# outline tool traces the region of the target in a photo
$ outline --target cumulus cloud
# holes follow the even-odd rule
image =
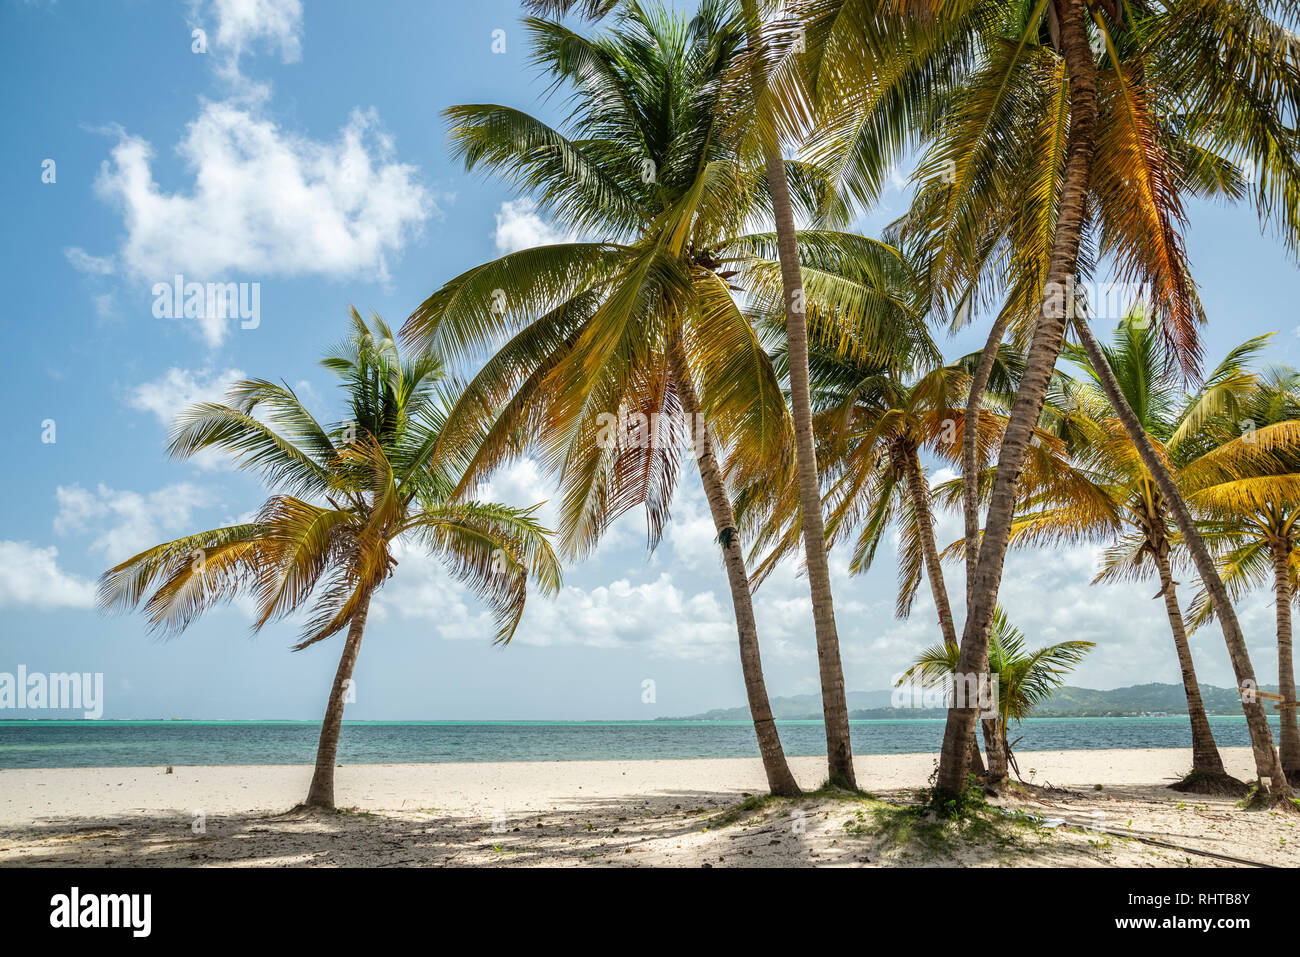
[[[533,514],[543,526],[555,532],[559,527],[558,507],[561,497],[554,481],[548,476],[535,458],[527,455],[497,470],[475,490],[474,497],[482,501],[499,502],[517,507],[539,506]],[[645,523],[642,510],[634,509],[613,523],[603,534],[600,545],[600,553],[604,555],[629,546],[634,546],[645,539]]]
[[[590,589],[567,585],[553,602],[539,601],[526,615],[519,640],[525,643],[541,645],[580,644],[595,647],[637,647],[650,657],[667,657],[685,660],[725,661],[734,654],[735,638],[729,607],[724,611],[713,591],[694,591],[681,588],[666,571],[655,580],[636,584],[624,578]]]
[[[159,542],[196,530],[190,519],[196,509],[212,504],[211,495],[205,490],[190,483],[176,483],[143,495],[133,491],[117,491],[101,483],[92,491],[76,485],[56,487],[57,513],[54,520],[54,530],[58,535],[89,534],[93,536],[90,549],[108,562],[117,563]]]
[[[725,660],[734,653],[735,642],[729,607],[724,611],[713,592],[682,589],[667,572],[653,580],[636,584],[625,577],[593,588],[567,584],[553,600],[531,595],[514,642],[540,646],[579,645],[597,649],[636,648],[651,657],[669,657],[687,660]],[[396,551],[400,567],[390,582],[376,595],[374,608],[378,620],[424,620],[439,637],[449,640],[491,640],[496,628],[490,614],[471,592],[450,578],[439,561],[408,545]]]
[[[162,426],[170,427],[176,414],[182,409],[198,403],[223,401],[226,393],[233,383],[246,378],[242,370],[233,368],[218,372],[207,370],[196,371],[173,366],[159,378],[137,385],[128,395],[128,403],[133,408],[153,414]]]
[[[25,605],[47,610],[59,608],[89,608],[95,605],[95,588],[94,583],[62,571],[58,564],[58,551],[54,546],[42,548],[27,542],[0,541],[0,608]]]
[[[675,492],[670,521],[665,536],[672,548],[672,564],[703,574],[724,574],[717,540],[717,534],[697,472],[692,466],[684,469]]]
[[[318,142],[284,130],[252,109],[227,102],[208,102],[190,125],[177,149],[194,175],[194,189],[188,193],[162,191],[152,176],[153,146],[139,137],[123,134],[100,172],[96,187],[103,198],[121,205],[128,230],[120,258],[131,274],[167,282],[176,271],[199,281],[218,281],[235,272],[253,276],[319,274],[387,280],[387,258],[401,247],[434,208],[429,192],[415,180],[415,167],[392,161],[393,141],[381,130],[376,112],[355,110],[333,143]]]
[[[132,388],[125,399],[131,408],[152,414],[163,428],[170,430],[176,416],[182,410],[198,403],[224,401],[227,391],[233,383],[246,378],[244,371],[234,368],[221,371],[203,370],[197,371],[173,366],[159,378],[142,383]],[[228,470],[234,467],[233,459],[219,449],[204,449],[186,460],[201,470]]]
[[[494,237],[497,249],[503,255],[536,246],[575,241],[574,237],[554,227],[542,219],[533,200],[526,197],[502,203],[499,211],[495,214],[496,226]]]
[[[94,183],[98,196],[121,211],[126,233],[114,257],[99,257],[73,247],[65,252],[75,267],[94,275],[118,274],[132,282],[171,283],[177,274],[198,283],[257,282],[274,277],[310,275],[387,282],[390,262],[418,234],[437,207],[432,193],[420,182],[417,167],[396,160],[394,143],[373,109],[353,109],[334,139],[320,140],[280,126],[269,114],[270,86],[247,83],[239,74],[239,57],[254,46],[272,46],[287,63],[299,59],[302,9],[299,0],[218,0],[196,8],[196,23],[215,17],[211,40],[221,77],[237,82],[222,101],[204,100],[175,148],[192,177],[192,184],[173,191],[162,188],[154,177],[155,148],[149,140],[121,129]],[[210,346],[219,346],[228,330],[228,318],[205,315],[198,328]]]
[[[269,46],[279,49],[284,63],[297,62],[301,57],[301,44],[302,6],[300,0],[213,0],[211,7],[218,23],[213,45],[228,52],[236,62],[247,46],[257,41],[266,41]]]

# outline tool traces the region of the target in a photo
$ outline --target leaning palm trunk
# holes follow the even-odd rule
[[[909,452],[903,464],[905,471],[924,561],[944,640],[947,645],[957,645],[957,640],[949,600],[940,564],[931,513],[929,490],[914,452]]]
[[[729,581],[736,622],[742,671],[750,710],[770,791],[777,796],[797,796],[800,789],[789,768],[772,714],[765,686],[749,581],[733,511],[706,426],[699,421],[699,404],[680,339],[670,345],[669,359],[682,407],[688,419],[699,471],[723,553]]]
[[[1010,313],[1004,309],[1000,312],[993,325],[970,383],[965,412],[965,425],[963,431],[962,466],[963,482],[963,514],[966,545],[965,556],[966,589],[968,609],[979,555],[978,550],[979,535],[978,424],[982,408],[983,396],[988,384],[998,352],[1010,318]]]
[[[767,169],[774,209],[786,306],[788,357],[792,415],[795,437],[804,550],[813,608],[828,755],[828,770],[830,782],[851,788],[856,787],[844,680],[833,606],[811,414],[806,316],[793,220],[784,165],[779,155],[768,153]]]
[[[829,780],[833,784],[856,789],[844,679],[833,607],[811,410],[805,301],[794,220],[784,160],[774,139],[764,138],[764,158],[776,232],[785,309],[791,405],[795,437],[802,535],[813,610],[826,738]],[[751,47],[756,52],[761,44],[757,14],[752,0],[746,0],[745,9]],[[751,76],[755,92],[764,88],[759,61],[754,58]]]
[[[990,788],[999,789],[1009,778],[1009,747],[1006,740],[1005,729],[997,720],[983,720],[981,723],[988,757],[987,782]]]
[[[1172,630],[1184,688],[1192,731],[1193,753],[1192,775],[1207,775],[1222,779],[1226,774],[1202,700],[1187,637],[1168,558],[1168,545],[1157,546],[1155,554],[1165,606]]]
[[[1279,664],[1279,693],[1283,699],[1280,708],[1280,756],[1282,767],[1289,781],[1300,780],[1300,728],[1297,723],[1296,687],[1293,663],[1291,609],[1290,541],[1277,539],[1272,546],[1275,575],[1278,660]]]
[[[1011,314],[1004,308],[995,319],[971,381],[965,411],[962,456],[963,492],[963,512],[965,539],[965,579],[968,611],[971,606],[971,596],[978,559],[979,528],[978,427],[983,399]],[[985,720],[982,724],[989,763],[986,780],[995,788],[1008,778],[1008,757],[1004,734],[999,732],[997,722]],[[972,732],[972,766],[979,772],[978,744]]]
[[[1070,126],[1060,203],[1047,275],[1045,294],[1021,380],[1003,438],[975,575],[969,590],[968,610],[958,667],[958,679],[987,674],[989,634],[1009,541],[1019,479],[1061,346],[1069,308],[1048,308],[1047,290],[1070,288],[1077,266],[1088,184],[1094,153],[1097,122],[1096,72],[1086,30],[1084,0],[1062,0],[1059,7],[1061,45],[1070,80]],[[935,800],[942,804],[957,797],[966,786],[968,741],[976,725],[979,709],[959,700],[949,713],[934,791]]]
[[[1187,507],[1165,464],[1128,403],[1103,351],[1083,318],[1076,318],[1074,325],[1103,390],[1157,486],[1174,519],[1209,595],[1222,629],[1239,688],[1254,689],[1258,687],[1242,632],[1227,592],[1213,560]],[[1281,798],[1290,797],[1290,790],[1279,759],[1265,712],[1256,695],[1243,693],[1242,698],[1261,791],[1267,779],[1270,792]]]
[[[350,624],[344,648],[330,693],[319,740],[315,768],[304,806],[334,810],[334,782],[337,752],[346,693],[357,658],[368,615],[370,592],[366,592],[360,601]]]
[[[903,465],[914,512],[925,565],[945,644],[955,648],[958,644],[948,595],[942,571],[933,525],[929,489],[920,468],[915,449],[906,451]],[[970,762],[978,774],[984,771],[976,736],[973,732],[970,741]],[[996,745],[989,744],[991,768],[995,762],[994,753]],[[1000,779],[1005,777],[1005,763],[1003,772]]]

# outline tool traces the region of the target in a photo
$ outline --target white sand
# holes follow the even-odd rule
[[[1260,862],[1300,867],[1300,816],[1240,810],[1232,800],[1178,794],[1165,788],[1191,765],[1188,752],[1172,749],[1020,753],[1017,760],[1027,782],[1057,788],[1007,806],[1068,823],[1054,830],[1009,825],[1009,838],[965,835],[940,848],[886,834],[880,805],[817,797],[774,803],[737,815],[734,810],[746,795],[765,792],[761,765],[751,759],[344,766],[337,770],[337,804],[352,812],[334,816],[284,815],[305,793],[312,769],[305,766],[229,766],[157,768],[27,769],[0,771],[0,864],[285,865],[607,864],[612,865],[930,864],[1225,865],[1223,861],[1068,826],[1096,823],[1105,829]],[[935,767],[933,754],[858,757],[859,785],[896,805],[910,801]],[[791,765],[805,788],[816,788],[825,772],[822,758],[794,758]],[[1252,774],[1249,748],[1223,749],[1229,772],[1245,780]]]

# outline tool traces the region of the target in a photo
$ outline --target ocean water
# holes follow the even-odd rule
[[[347,764],[757,757],[758,753],[753,726],[743,722],[344,722],[338,761]],[[261,764],[308,764],[313,762],[320,725],[313,722],[43,720],[39,721],[0,721],[0,768]],[[1186,717],[1160,718],[1044,718],[1027,720],[1009,735],[1017,751],[1035,750],[1133,748],[1191,748],[1190,728]],[[945,723],[938,719],[851,721],[852,744],[856,755],[939,751]],[[824,730],[820,721],[777,722],[785,750],[791,756],[825,754]],[[1211,717],[1216,741],[1222,746],[1244,746],[1250,744],[1244,717]]]

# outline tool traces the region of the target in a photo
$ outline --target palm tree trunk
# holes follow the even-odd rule
[[[319,740],[315,768],[304,806],[334,810],[334,782],[338,743],[344,709],[344,698],[357,658],[368,614],[371,592],[367,591],[361,600],[351,621],[328,701]]]
[[[921,470],[916,451],[912,449],[907,452],[903,465],[905,470],[922,548],[924,561],[945,644],[954,647],[958,645],[950,604],[941,566],[933,525],[929,489]],[[977,774],[985,773],[976,734],[972,732],[970,743],[970,761]],[[994,760],[992,747],[990,753],[990,766]]]
[[[1154,479],[1165,503],[1173,517],[1211,599],[1222,629],[1239,688],[1258,688],[1242,631],[1221,577],[1179,490],[1170,475],[1163,459],[1157,451],[1128,403],[1100,346],[1083,318],[1075,318],[1075,328],[1106,395],[1148,470]],[[1262,793],[1265,779],[1270,780],[1269,791],[1280,797],[1290,797],[1290,791],[1275,747],[1265,711],[1257,697],[1243,695],[1243,704]]]
[[[962,456],[964,533],[965,537],[965,574],[967,609],[971,607],[971,596],[979,554],[979,492],[978,425],[982,409],[982,402],[1000,346],[1010,319],[1010,312],[1003,308],[999,313],[992,326],[971,381],[965,409]],[[1008,758],[1004,735],[999,732],[997,722],[985,720],[982,724],[989,767],[985,770],[980,759],[977,732],[972,730],[972,767],[977,774],[984,774],[988,783],[997,790],[1008,777]]]
[[[749,581],[733,511],[707,429],[699,418],[699,404],[680,339],[675,337],[670,345],[669,360],[683,410],[688,417],[698,468],[722,549],[730,586],[738,637],[741,665],[749,706],[770,791],[778,796],[797,796],[801,791],[789,768],[772,714],[765,686]]]
[[[988,769],[985,767],[979,744],[978,731],[972,733],[969,748],[969,772],[979,777],[988,775]],[[991,767],[995,762],[996,751],[990,750],[989,754]]]
[[[908,450],[903,465],[911,498],[925,565],[945,644],[958,645],[948,596],[938,553],[932,519],[929,489],[923,474],[915,450]]]
[[[764,147],[766,174],[772,203],[784,295],[792,417],[795,435],[802,534],[813,609],[828,757],[829,783],[856,789],[844,680],[833,606],[813,432],[809,382],[807,328],[801,272],[794,221],[785,166],[776,141],[765,137]],[[760,25],[753,0],[746,0],[744,7],[751,46],[756,54],[761,46]],[[752,60],[751,76],[755,93],[764,89],[760,60]]]
[[[1011,314],[1005,309],[1000,312],[992,327],[971,382],[966,405],[962,455],[964,529],[966,542],[965,560],[967,605],[969,606],[979,554],[978,549],[979,538],[978,427],[984,394]]]
[[[1165,606],[1173,634],[1191,723],[1193,746],[1193,772],[1217,776],[1226,774],[1208,719],[1201,696],[1183,620],[1168,559],[1168,546],[1156,547],[1155,553]]]
[[[1097,121],[1096,71],[1087,34],[1085,0],[1058,0],[1061,45],[1070,81],[1070,126],[1065,168],[1044,297],[1022,377],[1003,438],[979,556],[970,595],[957,677],[987,674],[989,633],[1009,541],[1018,482],[1051,376],[1063,342],[1065,322],[1072,303],[1066,302],[1063,308],[1049,308],[1049,291],[1072,289],[1083,225],[1083,213],[1094,152]],[[957,798],[966,786],[968,742],[979,716],[976,707],[953,708],[949,712],[934,793],[935,802],[944,803]]]
[[[1289,781],[1300,780],[1300,727],[1297,722],[1296,689],[1292,645],[1290,556],[1291,541],[1279,538],[1272,543],[1275,577],[1278,656],[1279,670],[1279,693],[1284,699],[1280,706],[1280,756],[1282,767]]]
[[[1008,748],[1005,732],[999,721],[990,719],[981,721],[983,730],[986,750],[988,757],[987,782],[991,788],[999,789],[1009,776]]]

